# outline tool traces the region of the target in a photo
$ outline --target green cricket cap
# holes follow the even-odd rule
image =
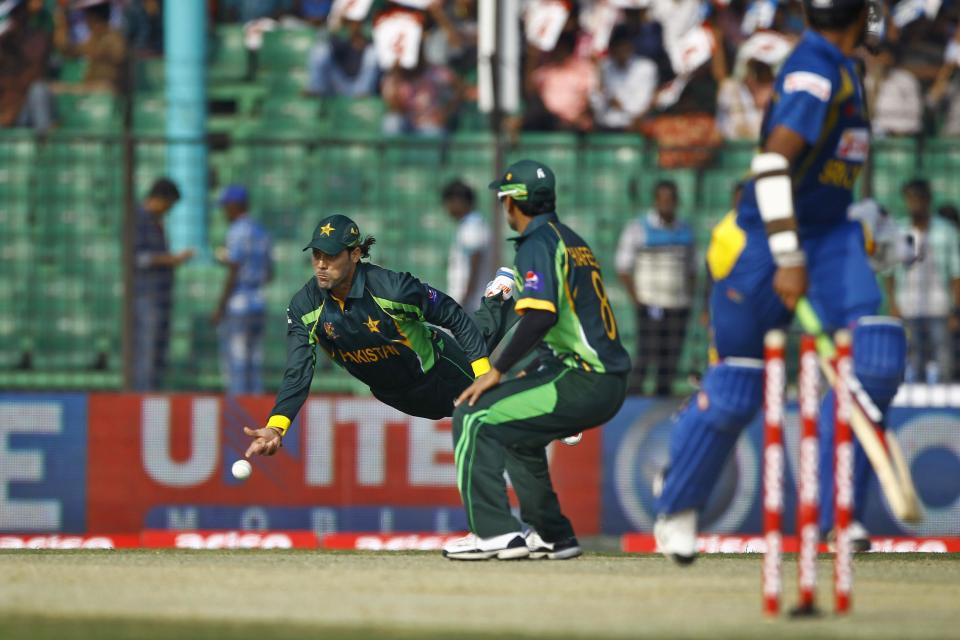
[[[535,160],[523,159],[509,166],[501,178],[490,183],[489,188],[498,192],[498,197],[509,196],[518,202],[528,202],[535,205],[555,199],[556,180],[553,171],[546,165]]]
[[[351,219],[343,215],[337,214],[326,217],[320,221],[314,232],[310,243],[303,250],[317,249],[328,255],[336,255],[345,249],[352,248],[360,245],[361,237],[358,225]]]

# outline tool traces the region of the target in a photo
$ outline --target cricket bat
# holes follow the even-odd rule
[[[847,381],[853,400],[852,407],[851,426],[867,455],[876,473],[882,490],[895,516],[902,521],[912,523],[920,522],[923,517],[923,511],[903,452],[894,434],[880,426],[882,415],[854,375]],[[834,386],[837,374],[832,363],[836,350],[832,340],[823,330],[821,321],[805,296],[797,302],[796,316],[803,330],[815,338],[821,371],[830,386]]]

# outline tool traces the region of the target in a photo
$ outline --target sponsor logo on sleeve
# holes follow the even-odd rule
[[[869,151],[870,143],[869,131],[865,128],[849,128],[844,130],[840,138],[836,151],[836,155],[838,158],[852,162],[865,162]]]
[[[438,291],[431,287],[427,286],[425,287],[428,300],[431,304],[435,304],[438,300]]]
[[[786,94],[801,92],[808,93],[823,102],[829,101],[832,90],[832,86],[829,79],[821,75],[812,72],[804,71],[796,71],[785,75],[783,87]]]
[[[524,290],[537,291],[541,290],[542,284],[542,277],[536,272],[531,270],[526,272],[524,280]]]

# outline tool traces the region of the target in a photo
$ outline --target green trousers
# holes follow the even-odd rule
[[[438,330],[434,336],[437,346],[437,358],[434,367],[424,376],[409,387],[401,390],[385,391],[371,388],[373,395],[381,401],[408,415],[437,420],[450,416],[454,408],[454,400],[473,382],[474,377],[469,359],[455,339]]]
[[[603,424],[615,415],[624,401],[626,384],[625,375],[599,374],[566,367],[559,363],[551,363],[530,375],[505,382],[483,395],[472,408],[462,404],[453,415],[453,433],[458,484],[471,532],[485,538],[521,530],[521,525],[511,513],[503,472],[507,471],[520,502],[521,518],[550,543],[574,536],[572,525],[562,512],[551,482],[545,447],[552,441]]]

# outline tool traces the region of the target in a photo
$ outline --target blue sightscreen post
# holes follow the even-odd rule
[[[207,3],[197,0],[164,0],[165,87],[167,108],[166,131],[169,141],[167,149],[167,172],[180,189],[182,198],[170,214],[167,229],[172,250],[177,251],[192,247],[202,255],[208,252],[206,203],[208,180],[206,134],[207,105],[206,90]]]

